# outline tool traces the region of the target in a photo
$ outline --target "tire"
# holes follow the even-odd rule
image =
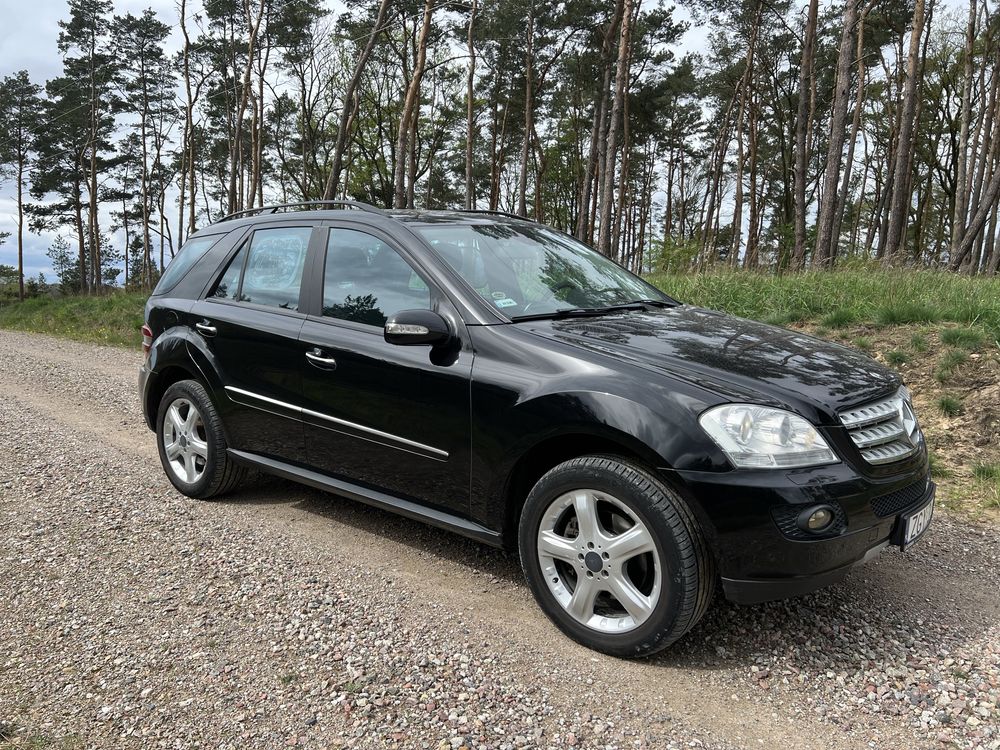
[[[166,391],[159,404],[156,422],[157,447],[164,471],[176,489],[186,496],[198,499],[211,499],[234,490],[244,477],[245,469],[229,457],[221,419],[204,386],[195,380],[184,380],[171,385]]]
[[[521,514],[517,539],[525,576],[539,606],[564,633],[585,646],[610,655],[631,658],[647,656],[670,646],[697,624],[707,610],[715,590],[715,564],[697,520],[684,500],[648,470],[619,457],[594,455],[569,460],[548,471],[530,491]]]

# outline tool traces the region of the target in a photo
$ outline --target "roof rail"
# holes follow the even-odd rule
[[[350,200],[317,200],[313,201],[304,201],[257,207],[229,214],[220,219],[215,223],[265,213],[275,214],[284,209],[292,209],[304,207],[318,208],[326,206],[356,209],[373,213],[383,213],[381,209],[362,202]]]
[[[531,218],[509,212],[493,210],[469,209],[457,209],[457,212],[464,213],[477,213],[490,215],[503,216],[530,222],[537,223]]]

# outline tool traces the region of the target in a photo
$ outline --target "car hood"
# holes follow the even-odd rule
[[[520,324],[538,335],[685,379],[721,396],[725,400],[745,400],[819,412],[820,421],[833,423],[838,410],[890,394],[902,384],[898,375],[856,350],[790,330],[687,305],[647,311],[628,311],[596,317],[582,317],[529,321]]]

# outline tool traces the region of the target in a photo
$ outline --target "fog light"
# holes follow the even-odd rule
[[[819,506],[804,510],[799,516],[797,520],[797,524],[802,530],[815,533],[821,532],[829,528],[833,523],[835,518],[833,509],[829,506]]]

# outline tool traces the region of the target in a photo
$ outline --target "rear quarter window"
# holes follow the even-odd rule
[[[178,283],[192,266],[206,254],[209,249],[221,239],[223,235],[212,235],[201,237],[194,237],[185,243],[166,268],[153,292],[154,296],[166,293]]]

